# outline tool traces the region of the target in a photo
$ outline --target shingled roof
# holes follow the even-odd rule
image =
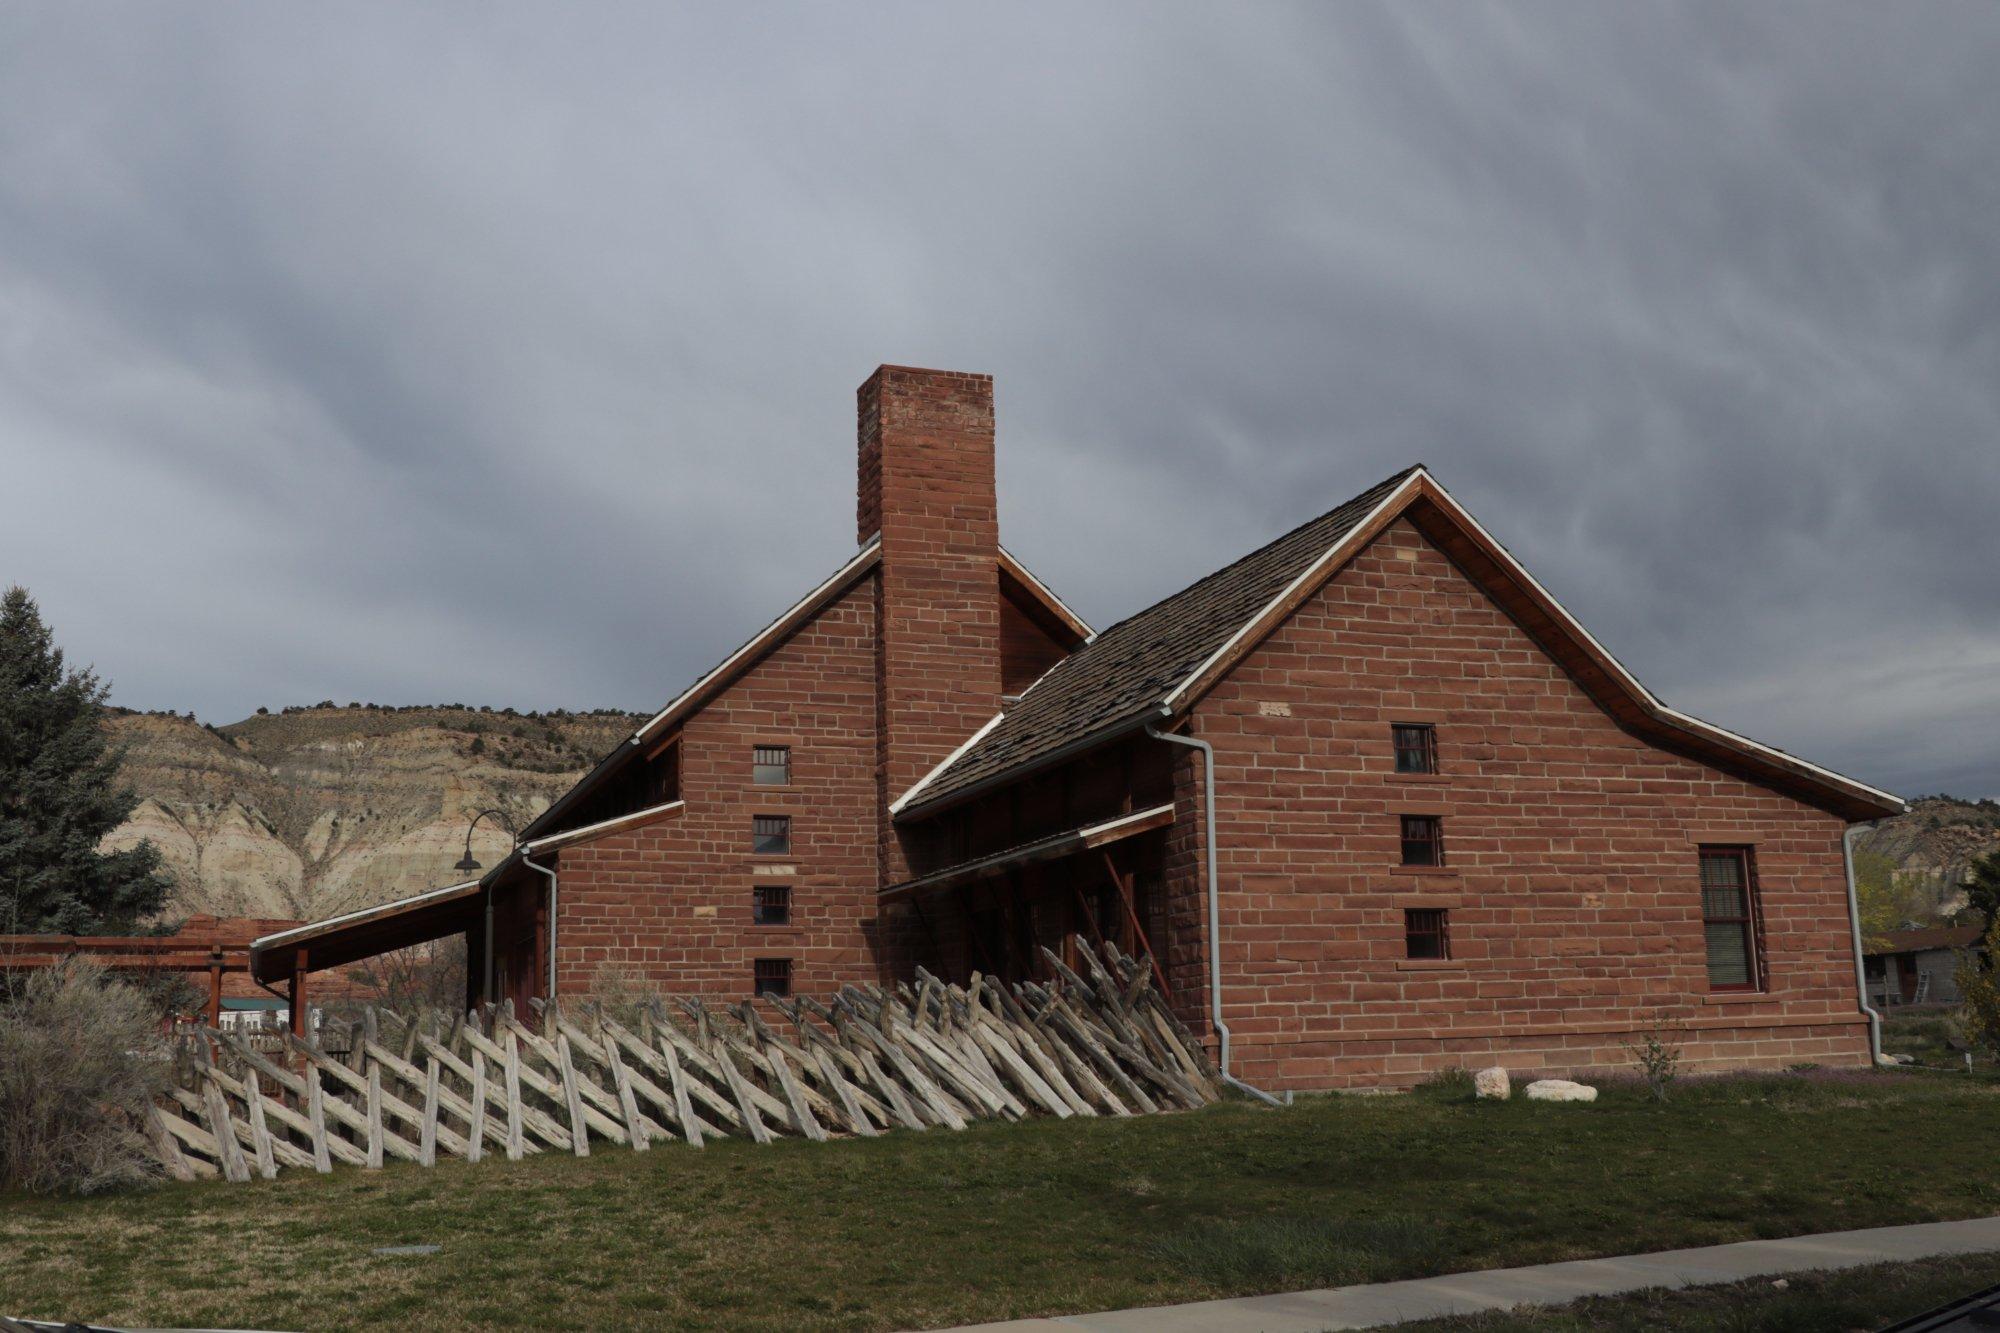
[[[935,806],[998,776],[1050,762],[1084,744],[1161,715],[1171,696],[1258,614],[1364,520],[1420,467],[1405,469],[1263,547],[1102,632],[1050,670],[1014,705],[896,803],[898,810]]]

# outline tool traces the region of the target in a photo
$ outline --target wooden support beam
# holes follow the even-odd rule
[[[1144,954],[1151,962],[1156,981],[1163,996],[1171,996],[1164,973],[1153,951],[1136,911],[1130,876],[1120,873],[1109,849],[1102,853],[1103,863],[1117,890],[1133,931],[1135,948]]]
[[[294,967],[289,984],[289,1006],[290,1028],[294,1035],[302,1040],[307,1038],[311,1031],[309,1016],[308,985],[308,949],[301,948],[296,951]]]
[[[221,949],[217,947],[211,951],[209,967],[209,997],[207,1009],[207,1021],[210,1028],[219,1030],[222,999],[223,959]]]

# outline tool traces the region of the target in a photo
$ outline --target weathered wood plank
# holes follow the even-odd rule
[[[486,1123],[487,1095],[485,1058],[482,1052],[474,1051],[472,1055],[470,1086],[470,1112],[465,1161],[475,1163],[481,1160]],[[501,1142],[504,1148],[504,1133]]]
[[[307,1089],[308,1121],[306,1132],[312,1145],[313,1170],[324,1175],[331,1172],[332,1143],[327,1131],[324,1095],[318,1068],[310,1063],[305,1066],[304,1077]],[[351,1146],[342,1141],[340,1145],[345,1152],[353,1152]]]
[[[815,1064],[819,1071],[824,1085],[832,1089],[841,1104],[846,1125],[851,1132],[868,1137],[876,1136],[880,1133],[860,1103],[853,1088],[842,1074],[828,1047],[815,1042],[812,1053]]]
[[[523,1110],[521,1088],[521,1065],[516,1035],[511,1026],[506,1034],[503,1055],[507,1119],[505,1152],[510,1161],[520,1160],[523,1155]]]
[[[731,1061],[725,1048],[719,1043],[715,1050],[715,1058],[718,1066],[737,1100],[742,1122],[755,1143],[768,1144],[773,1139],[752,1100],[746,1083]]]
[[[804,1090],[793,1075],[783,1054],[774,1047],[766,1053],[773,1070],[790,1106],[793,1124],[805,1138],[817,1142],[827,1142],[829,1135],[808,1106]]]
[[[380,1169],[384,1163],[384,1134],[380,1066],[371,1060],[367,1067],[366,1090],[366,1169]],[[372,1008],[367,1011],[370,1020],[375,1016]]]
[[[434,1055],[427,1060],[424,1099],[419,1141],[419,1164],[427,1168],[435,1165],[439,1131],[440,1063]]]
[[[219,1085],[209,1080],[203,1102],[209,1130],[217,1145],[217,1156],[226,1178],[233,1183],[247,1182],[250,1178],[249,1168],[243,1156],[230,1115]]]

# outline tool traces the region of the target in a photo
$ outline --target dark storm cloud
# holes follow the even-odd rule
[[[1813,6],[1073,7],[1007,13],[943,6],[662,11],[661,7],[11,8],[0,22],[0,578],[28,583],[67,642],[115,680],[120,702],[230,717],[316,698],[655,707],[840,560],[852,546],[852,387],[883,359],[986,370],[999,378],[1003,528],[1011,546],[1096,621],[1114,620],[1410,461],[1422,459],[1631,666],[1676,705],[1897,789],[2000,793],[2000,226],[2000,18],[1986,5]]]

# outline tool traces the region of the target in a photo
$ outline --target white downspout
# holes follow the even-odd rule
[[[1854,840],[1858,835],[1872,828],[1872,824],[1850,824],[1844,832],[1842,842],[1848,904],[1852,931],[1852,948],[1859,1009],[1869,1020],[1869,1045],[1872,1065],[1880,1065],[1883,1061],[1881,1042],[1881,1014],[1869,1004],[1867,996],[1863,946],[1853,854]]]
[[[557,876],[554,870],[534,862],[524,849],[522,857],[523,864],[545,876],[548,882],[547,994],[544,998],[552,1001],[556,995],[557,923]]]
[[[1285,1091],[1282,1099],[1233,1077],[1229,1071],[1231,1033],[1223,1017],[1222,984],[1220,957],[1220,928],[1218,859],[1219,851],[1216,832],[1214,754],[1211,744],[1201,739],[1163,732],[1148,723],[1145,733],[1156,739],[1199,749],[1203,754],[1205,837],[1204,857],[1206,868],[1211,1020],[1218,1034],[1218,1070],[1222,1082],[1274,1106],[1290,1104],[1293,1099],[1291,1091]]]

